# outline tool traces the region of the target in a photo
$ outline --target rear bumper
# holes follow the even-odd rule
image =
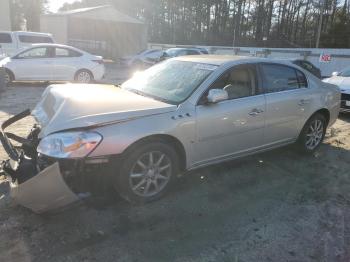
[[[21,119],[29,116],[31,111],[27,110],[4,122],[0,128],[0,140],[10,159],[2,163],[0,167],[3,171],[10,181],[10,196],[19,204],[30,209],[36,213],[42,213],[62,208],[79,200],[79,197],[69,188],[64,179],[58,162],[51,163],[48,165],[40,165],[35,157],[30,158],[25,154],[25,150],[23,151],[13,146],[10,139],[13,139],[20,143],[25,144],[27,139],[19,137],[13,134],[7,133],[4,131],[7,127]]]
[[[99,65],[92,69],[93,77],[94,75],[94,80],[102,80],[104,78],[105,74],[105,67],[102,63],[102,65]]]

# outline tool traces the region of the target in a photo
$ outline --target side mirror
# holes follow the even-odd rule
[[[334,72],[333,71],[332,76],[338,76],[339,74],[339,72]]]
[[[207,102],[210,103],[217,103],[223,101],[228,100],[228,95],[227,91],[226,91],[222,89],[211,89],[207,97]]]

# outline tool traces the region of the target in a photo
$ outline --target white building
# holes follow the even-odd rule
[[[10,10],[9,7],[9,0],[0,0],[0,30],[9,31],[11,30]]]

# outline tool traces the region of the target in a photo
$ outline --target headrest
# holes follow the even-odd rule
[[[250,80],[250,79],[249,75],[248,70],[233,70],[235,71],[231,72],[230,76],[230,80],[240,82],[249,82]]]

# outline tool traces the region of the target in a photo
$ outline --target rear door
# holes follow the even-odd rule
[[[53,77],[54,63],[54,59],[52,55],[52,47],[40,46],[42,47],[38,47],[32,48],[23,52],[12,58],[11,64],[11,68],[14,72],[16,80],[34,80],[41,81],[56,80]]]
[[[83,54],[79,52],[69,48],[60,47],[56,47],[54,51],[54,67],[55,69],[53,73],[54,75],[55,80],[74,80],[74,76],[78,69],[79,68],[84,68],[84,66],[80,65],[82,61],[81,57]]]
[[[262,77],[266,100],[266,123],[264,141],[265,145],[270,146],[276,144],[288,142],[297,138],[300,132],[301,126],[304,122],[306,117],[310,115],[310,105],[312,102],[312,91],[308,87],[307,79],[303,73],[295,68],[284,65],[278,64],[260,63],[260,70]]]

